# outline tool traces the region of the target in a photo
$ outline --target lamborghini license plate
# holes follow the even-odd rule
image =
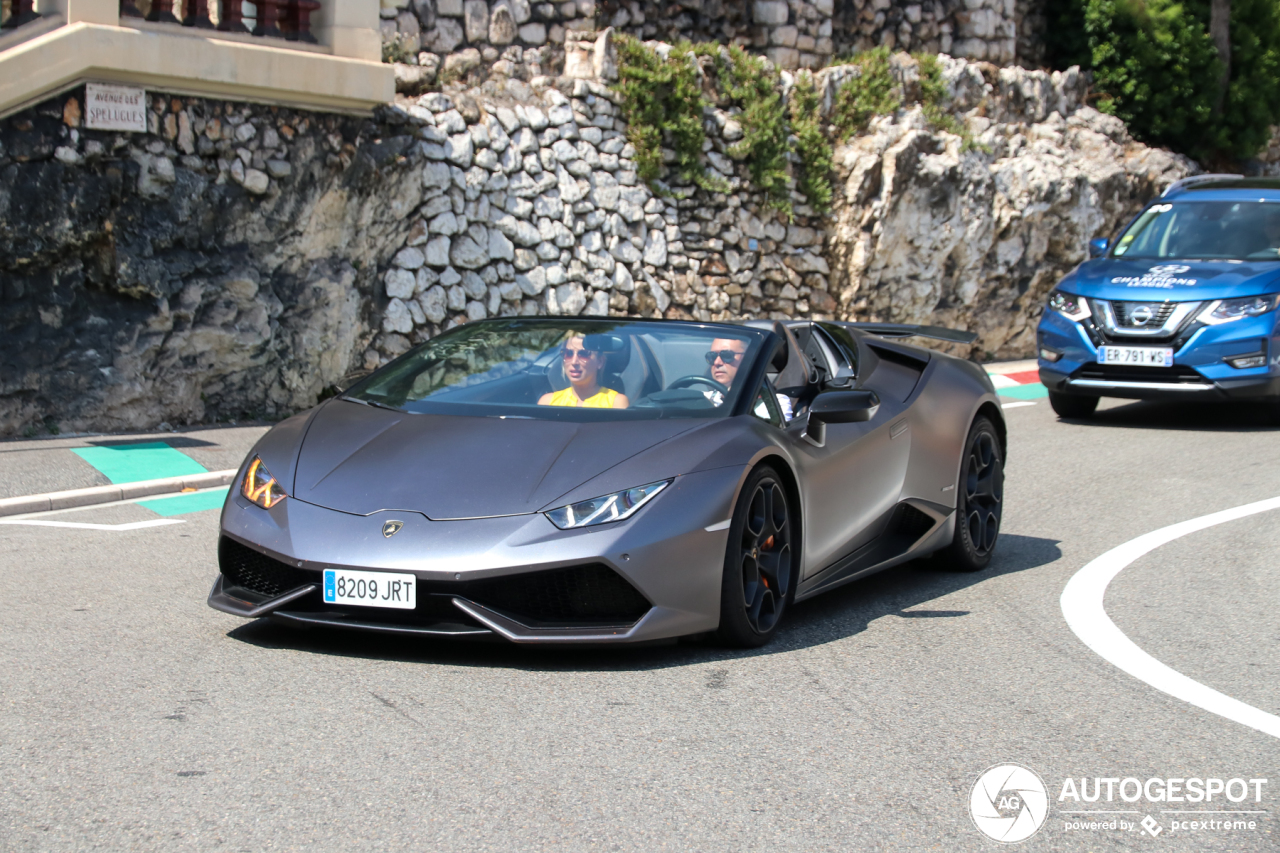
[[[401,609],[416,609],[416,577],[412,574],[326,569],[323,574],[323,599],[326,603]]]
[[[1099,348],[1099,364],[1116,364],[1155,367],[1173,367],[1173,348],[1103,346]]]

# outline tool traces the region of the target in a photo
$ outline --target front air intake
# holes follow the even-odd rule
[[[223,535],[219,541],[218,551],[220,568],[229,586],[236,586],[271,599],[309,583],[320,584],[320,574],[295,568],[243,545]]]

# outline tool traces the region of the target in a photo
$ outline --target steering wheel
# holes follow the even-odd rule
[[[729,387],[711,378],[699,375],[688,375],[677,379],[668,385],[667,390],[673,390],[687,387],[699,383],[704,384],[724,394],[729,393]]]

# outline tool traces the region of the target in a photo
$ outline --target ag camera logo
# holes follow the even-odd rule
[[[1034,771],[1016,764],[1000,764],[987,769],[977,780],[971,792],[969,807],[972,820],[979,831],[993,840],[1002,843],[1016,843],[1034,836],[1044,824],[1048,815],[1049,801],[1046,785]]]

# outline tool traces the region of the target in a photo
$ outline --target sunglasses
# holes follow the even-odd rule
[[[596,353],[596,351],[584,349],[576,349],[564,348],[562,351],[562,356],[565,361],[579,360],[586,361],[591,359]]]
[[[731,365],[737,362],[745,353],[737,352],[727,349],[718,351],[709,351],[704,354],[706,360],[708,364],[714,364],[718,357],[725,365]]]

